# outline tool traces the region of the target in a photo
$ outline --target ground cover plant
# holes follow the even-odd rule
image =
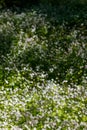
[[[0,12],[0,129],[3,130],[87,130],[87,6],[81,6],[80,8],[74,7],[75,8],[65,6],[61,7],[51,6],[52,5],[46,6],[40,5],[36,7],[35,6],[31,9],[22,9],[16,8],[16,10],[7,9]]]

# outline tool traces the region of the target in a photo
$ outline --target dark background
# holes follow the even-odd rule
[[[70,5],[74,6],[75,6],[75,5],[79,7],[80,6],[87,4],[87,0],[0,0],[0,6],[3,7],[8,7],[8,8],[16,6],[17,7],[27,7],[31,5],[37,5],[41,3],[41,4],[45,4],[58,5],[65,5],[65,4],[69,6],[69,5],[72,6]]]

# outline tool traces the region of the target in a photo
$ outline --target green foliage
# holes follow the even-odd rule
[[[87,129],[87,93],[87,6],[76,8],[68,7],[66,10],[66,6],[62,7],[59,6],[57,7],[41,5],[32,9],[24,9],[24,11],[17,8],[17,11],[5,10],[0,11],[0,129],[13,130],[11,129],[18,130],[55,130],[59,129],[64,130],[72,130],[76,129],[80,130]]]

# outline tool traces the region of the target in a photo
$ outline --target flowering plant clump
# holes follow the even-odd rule
[[[31,9],[26,9],[22,10],[18,9],[16,11],[8,10],[2,10],[0,13],[0,130],[87,130],[87,34],[87,7],[76,10],[70,8],[64,9],[66,8],[61,8],[53,7],[50,5],[46,7],[40,5]]]

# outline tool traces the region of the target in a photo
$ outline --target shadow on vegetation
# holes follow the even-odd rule
[[[4,58],[10,51],[11,44],[12,40],[12,34],[10,33],[11,34],[6,34],[3,32],[4,33],[0,33],[0,64],[3,64],[4,61],[5,63]]]
[[[70,11],[70,8],[66,9],[66,7],[55,7],[47,7],[45,10],[43,6],[38,9],[36,6],[35,9],[32,9],[35,14],[36,12],[36,14],[28,16],[26,14],[28,10],[27,10],[23,12],[19,14],[21,15],[16,15],[17,19],[14,18],[16,22],[13,23],[17,26],[14,28],[19,29],[18,34],[22,28],[22,30],[24,33],[29,35],[29,38],[31,38],[34,36],[32,35],[37,36],[38,40],[31,44],[27,46],[25,50],[21,51],[19,47],[19,50],[13,55],[17,55],[14,61],[15,61],[15,65],[17,69],[22,70],[22,65],[27,66],[25,65],[29,65],[35,72],[40,72],[40,73],[44,71],[47,75],[47,79],[53,79],[57,81],[58,82],[62,82],[63,80],[67,80],[70,82],[74,82],[78,84],[80,84],[82,80],[83,75],[85,75],[87,70],[85,68],[87,53],[86,54],[87,48],[87,44],[86,46],[87,39],[86,35],[87,21],[87,14],[86,16],[87,11],[86,8],[78,9],[71,9]],[[0,35],[1,35],[0,40],[1,45],[0,46],[0,59],[1,64],[5,63],[4,59],[3,61],[3,56],[6,57],[11,52],[10,47],[12,46],[12,42],[14,38],[14,30],[12,33],[10,30],[8,34],[8,30],[3,31]],[[32,26],[36,26],[35,32],[31,32],[30,29],[31,31]],[[26,39],[24,35],[24,41],[20,41],[24,44]],[[19,55],[17,53],[20,51]],[[29,44],[28,41],[27,44]],[[8,65],[9,67],[9,62]]]

